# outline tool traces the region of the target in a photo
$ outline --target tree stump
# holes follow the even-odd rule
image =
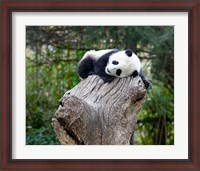
[[[130,144],[131,137],[137,124],[137,115],[141,107],[144,102],[146,91],[144,84],[141,78],[138,76],[134,78],[133,77],[121,78],[116,78],[110,83],[104,83],[102,79],[96,75],[92,75],[82,81],[72,89],[66,92],[60,101],[61,104],[56,112],[52,121],[52,125],[54,129],[61,144],[82,145],[126,145]]]

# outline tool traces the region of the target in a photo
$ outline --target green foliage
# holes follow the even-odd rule
[[[153,83],[152,87],[149,91],[144,105],[138,117],[139,117],[138,124],[138,129],[136,135],[141,135],[135,137],[138,144],[153,144],[151,145],[159,144],[157,145],[164,144],[174,144],[174,95],[166,88],[164,86],[162,82],[155,82],[155,84]]]
[[[53,128],[47,127],[39,127],[41,128],[33,129],[27,129],[26,144],[29,145],[50,145],[48,144],[54,145],[52,144],[56,145],[59,144],[58,141],[57,139],[56,141],[56,136],[53,130],[51,129]]]
[[[78,76],[77,69],[78,62],[87,50],[95,49],[95,50],[112,48],[125,49],[132,48],[140,58],[143,65],[144,75],[151,80],[152,85],[148,92],[147,99],[139,116],[138,129],[135,134],[135,144],[174,144],[174,27],[170,26],[75,26],[27,26],[26,31],[26,133],[27,137],[26,144],[58,144],[55,134],[51,125],[51,120],[59,105],[59,100],[67,90],[71,89],[80,81]]]
[[[57,144],[57,140],[55,138],[55,134],[50,126],[52,117],[59,105],[59,100],[67,90],[71,89],[74,86],[79,82],[79,78],[77,72],[77,61],[76,65],[71,62],[66,62],[61,60],[56,62],[49,61],[43,64],[43,61],[35,60],[36,59],[30,60],[28,59],[26,62],[26,109],[27,107],[26,114],[27,138],[27,143],[29,144],[33,143],[34,144],[47,144],[48,140],[50,144]],[[57,50],[48,53],[52,58],[63,53],[61,50]],[[37,133],[41,133],[39,137],[35,138],[35,142],[33,142],[34,137]],[[45,137],[49,132],[54,136]],[[75,55],[82,55],[81,51]],[[73,55],[68,58],[73,60]],[[40,58],[44,61],[45,59]],[[41,138],[41,142],[39,141]]]

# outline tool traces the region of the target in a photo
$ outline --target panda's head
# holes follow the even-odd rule
[[[139,74],[141,66],[140,61],[138,57],[132,50],[128,49],[129,50],[119,51],[110,55],[107,66],[105,68],[105,72],[109,75],[116,77],[121,77],[119,78],[131,76],[135,70],[137,70]]]

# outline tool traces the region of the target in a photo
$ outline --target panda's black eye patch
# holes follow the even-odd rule
[[[117,65],[120,63],[117,61],[112,61],[112,64]]]

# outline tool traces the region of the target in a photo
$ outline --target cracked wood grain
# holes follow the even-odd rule
[[[61,144],[88,145],[125,145],[130,144],[130,140],[137,123],[137,115],[142,106],[144,102],[146,91],[144,84],[140,77],[115,78],[111,83],[104,83],[102,79],[96,75],[92,75],[82,81],[72,89],[66,92],[60,100],[61,104],[56,112],[52,121],[52,125],[54,129]]]

